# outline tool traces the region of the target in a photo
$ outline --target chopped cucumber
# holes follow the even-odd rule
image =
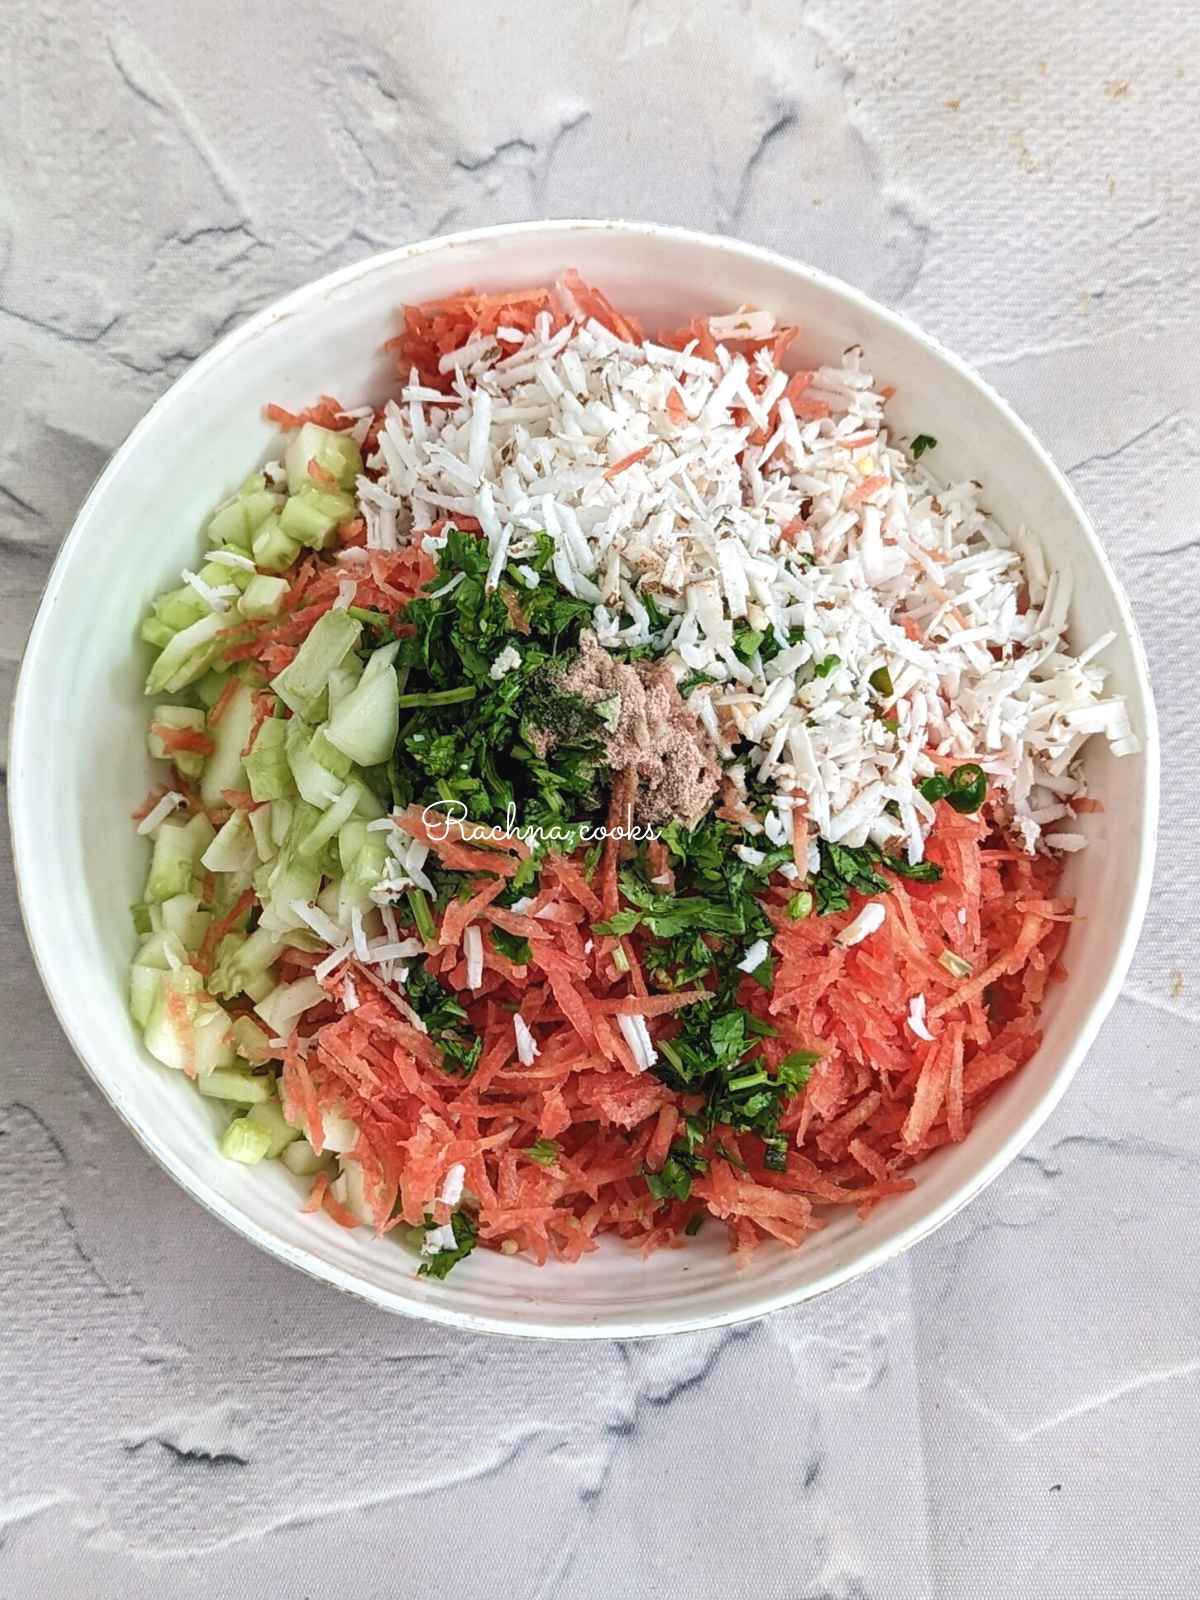
[[[273,511],[254,533],[252,540],[252,552],[256,567],[277,574],[293,564],[302,546],[281,528],[279,515]]]
[[[195,864],[195,838],[190,829],[190,824],[167,820],[160,825],[155,834],[153,855],[144,895],[146,902],[160,903],[191,890]]]
[[[184,584],[158,596],[152,603],[152,612],[155,618],[175,633],[187,627],[209,613],[211,609],[200,594],[190,585]]]
[[[344,787],[343,782],[312,753],[313,735],[301,719],[295,716],[286,726],[285,745],[286,755],[292,776],[303,800],[310,806],[323,809],[337,799]],[[340,755],[330,749],[331,756]]]
[[[288,983],[279,984],[262,1000],[254,1008],[275,1037],[287,1038],[298,1018],[306,1011],[326,999],[325,991],[315,979],[307,977]]]
[[[203,565],[198,574],[202,581],[212,587],[231,586],[243,592],[254,575],[241,566],[232,566],[210,560]],[[243,554],[240,550],[234,554]]]
[[[271,826],[270,803],[257,807],[249,813],[249,821],[259,861],[264,863],[272,860],[278,852],[278,848],[275,844]]]
[[[399,688],[394,662],[399,646],[398,641],[373,653],[357,686],[334,710],[326,729],[327,741],[361,766],[373,766],[385,761],[391,756],[396,742],[399,720]]]
[[[270,807],[272,838],[277,848],[282,848],[287,838],[295,813],[295,804],[289,799],[273,800]]]
[[[141,625],[139,632],[142,639],[156,648],[162,650],[174,637],[176,631],[156,617],[150,616],[145,619]]]
[[[342,793],[324,812],[319,820],[300,841],[297,848],[300,855],[307,858],[317,858],[354,812],[358,803],[361,786],[353,780],[346,783]]]
[[[317,898],[316,905],[336,922],[341,922],[340,878],[329,878]]]
[[[256,1002],[265,998],[271,992],[275,985],[275,978],[269,970],[244,983],[243,991],[251,1001]]]
[[[155,726],[189,731],[203,735],[205,728],[205,716],[203,711],[191,707],[166,704],[155,707],[151,715],[151,725],[147,737],[147,750],[154,759],[173,761],[182,775],[192,778],[199,776],[205,761],[202,752],[179,749],[173,752],[168,749],[160,733],[155,731]]]
[[[296,839],[311,827],[320,813],[300,802],[296,808],[298,823],[294,822],[288,840],[269,870],[263,868],[265,879],[260,895],[264,907],[260,925],[276,935],[298,927],[302,924],[291,907],[295,900],[310,902],[320,890],[321,865],[300,858],[296,849]]]
[[[220,1152],[228,1159],[249,1165],[256,1164],[266,1156],[271,1140],[268,1131],[250,1120],[246,1115],[234,1119],[226,1128],[219,1142]]]
[[[250,620],[266,620],[278,616],[289,586],[286,579],[259,574],[251,577],[238,602],[238,609],[242,616]]]
[[[237,498],[216,511],[207,525],[206,536],[212,545],[226,545],[237,548],[249,554],[250,548],[250,530],[247,523],[243,502]]]
[[[207,672],[192,686],[191,693],[192,697],[203,709],[208,710],[219,700],[230,680],[230,673],[213,669]]]
[[[254,1066],[260,1066],[278,1058],[278,1051],[270,1046],[270,1037],[264,1029],[248,1015],[242,1014],[234,1018],[233,1029],[235,1046],[239,1056]]]
[[[344,873],[350,870],[363,846],[371,836],[363,819],[354,816],[342,826],[338,835],[338,850],[340,869]]]
[[[345,658],[342,664],[331,673],[328,686],[328,700],[331,713],[353,690],[362,677],[363,671],[363,662],[357,654],[352,653]]]
[[[163,973],[145,1028],[144,1039],[147,1050],[164,1065],[199,1076],[233,1065],[235,1059],[232,1030],[227,1012],[205,993],[200,973],[190,966]]]
[[[351,759],[329,742],[326,732],[327,725],[324,724],[314,730],[309,746],[309,756],[337,779],[346,779],[350,773],[352,764]]]
[[[136,1024],[144,1030],[157,999],[163,974],[162,970],[149,966],[133,965],[130,975],[130,1010]]]
[[[205,806],[215,807],[222,804],[224,790],[238,790],[246,788],[246,775],[241,752],[249,740],[254,714],[254,692],[246,683],[240,683],[224,706],[219,721],[209,729],[214,748],[205,761],[201,787],[201,799]]]
[[[191,893],[181,893],[162,902],[161,911],[164,931],[174,935],[189,952],[198,950],[212,921],[212,914],[201,907],[198,897]]]
[[[146,694],[176,693],[199,678],[208,668],[218,647],[218,637],[226,624],[223,614],[210,612],[176,634],[170,639],[153,665],[146,681],[145,690]]]
[[[358,777],[359,797],[355,812],[356,816],[367,821],[380,820],[386,813],[385,808],[378,796],[367,780],[365,773],[359,773]]]
[[[187,965],[187,952],[175,935],[160,931],[153,934],[143,942],[134,958],[134,965],[160,971],[168,971]]]
[[[264,722],[258,732],[250,752],[243,762],[251,795],[257,801],[278,801],[293,792],[294,786],[285,748],[289,724],[279,719],[271,718]]]
[[[253,867],[257,861],[257,852],[246,812],[235,809],[221,828],[201,858],[201,864],[209,871],[216,873],[242,873]]]
[[[313,461],[343,489],[350,489],[363,469],[361,450],[349,432],[329,430],[311,422],[304,423],[287,446],[284,457],[289,491],[294,494],[306,487],[321,482],[309,475],[309,464]]]
[[[344,869],[340,885],[340,893],[343,904],[365,910],[370,903],[370,892],[387,872],[389,858],[384,835],[377,833],[367,834],[349,867]],[[343,832],[354,824],[345,824]],[[339,852],[343,845],[339,834]]]
[[[262,1075],[256,1076],[236,1068],[222,1068],[213,1071],[197,1082],[200,1094],[245,1105],[256,1106],[272,1099],[273,1086],[270,1078]]]
[[[333,1166],[333,1157],[326,1153],[318,1154],[306,1138],[299,1138],[284,1149],[280,1158],[285,1166],[295,1175],[304,1177],[313,1176],[321,1170],[331,1170]]]
[[[237,497],[218,510],[210,520],[206,531],[209,543],[217,546],[227,544],[249,554],[253,534],[281,504],[283,497],[267,490],[263,476],[259,475],[246,483]]]
[[[272,680],[271,687],[296,714],[308,721],[315,721],[314,710],[325,692],[331,674],[358,645],[363,626],[344,611],[329,611],[317,620],[291,663]]]
[[[252,1106],[246,1119],[267,1133],[269,1141],[265,1156],[269,1159],[278,1158],[286,1148],[300,1137],[299,1131],[287,1122],[276,1099],[267,1099]]]
[[[283,951],[283,942],[261,926],[244,938],[229,936],[222,940],[214,969],[209,981],[210,991],[217,995],[230,998],[245,990],[249,982],[267,972]]]
[[[353,518],[356,508],[353,498],[344,494],[308,488],[290,496],[280,516],[280,528],[282,532],[299,543],[315,550],[325,549],[331,541],[338,525]]]
[[[253,859],[249,867],[240,871],[232,870],[215,874],[213,880],[213,890],[210,908],[218,918],[226,916],[243,896],[246,890],[252,887],[253,878],[252,869],[254,865]],[[249,914],[248,909],[243,915],[243,922]]]
[[[201,812],[192,817],[186,825],[191,839],[194,859],[197,866],[202,855],[215,836],[216,830],[208,817]]]

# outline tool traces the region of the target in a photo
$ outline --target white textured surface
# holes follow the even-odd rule
[[[226,327],[283,289],[379,247],[455,226],[539,214],[633,214],[733,231],[807,257],[901,307],[986,371],[1068,468],[1129,586],[1154,666],[1166,753],[1162,856],[1154,906],[1124,997],[1066,1100],[1030,1152],[980,1200],[897,1266],[801,1311],[740,1331],[648,1345],[557,1348],[474,1341],[373,1313],[262,1258],[187,1201],[118,1124],[61,1041],[26,954],[11,892],[4,895],[0,976],[0,1327],[0,1596],[116,1596],[492,1594],[539,1597],[743,1594],[818,1600],[1190,1593],[1200,1580],[1193,1442],[1200,1418],[1199,1223],[1200,861],[1196,597],[1200,593],[1197,214],[1190,149],[1199,120],[1197,17],[1183,4],[969,8],[599,0],[370,8],[308,0],[284,7],[13,0],[0,41],[6,115],[0,125],[0,544],[0,661],[9,680],[51,555],[106,454],[170,378]]]

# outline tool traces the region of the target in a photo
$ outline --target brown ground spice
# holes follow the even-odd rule
[[[707,813],[720,786],[721,770],[715,748],[706,730],[679,694],[670,669],[664,663],[619,661],[600,645],[592,631],[581,634],[579,654],[558,682],[561,689],[596,707],[615,701],[616,724],[606,743],[606,759],[614,772],[632,772],[636,780],[635,820],[644,825],[661,826],[675,819],[690,829]]]

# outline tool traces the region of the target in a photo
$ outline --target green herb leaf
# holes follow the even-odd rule
[[[455,1211],[450,1219],[457,1248],[439,1250],[425,1261],[419,1269],[419,1275],[437,1279],[444,1279],[454,1266],[469,1255],[475,1247],[477,1236],[477,1228],[472,1218],[465,1211]],[[426,1217],[426,1231],[433,1226],[432,1219]]]
[[[467,1012],[455,996],[448,992],[422,962],[415,962],[409,970],[406,986],[406,997],[426,1026],[431,1041],[440,1051],[442,1069],[456,1076],[469,1076],[475,1069],[482,1051],[482,1040],[467,1027]]]
[[[773,987],[775,964],[773,956],[769,955],[750,973],[751,978],[762,986],[766,990],[770,991]]]
[[[733,636],[733,649],[740,659],[748,662],[759,650],[766,636],[763,630],[756,629],[745,623],[740,623],[735,626]]]
[[[938,441],[934,436],[924,433],[919,433],[912,441],[910,452],[913,459],[918,459],[927,451],[937,446]]]
[[[690,1196],[695,1175],[707,1171],[708,1163],[706,1159],[692,1152],[687,1145],[673,1145],[659,1173],[647,1172],[644,1175],[648,1190],[658,1200],[687,1200]]]
[[[510,933],[503,929],[493,926],[489,932],[490,939],[497,952],[516,965],[527,965],[532,957],[529,942],[521,936]]]
[[[688,673],[680,682],[678,686],[681,697],[687,699],[696,688],[719,681],[711,675],[697,670]]]
[[[882,852],[874,845],[853,848],[831,843],[823,839],[819,841],[820,859],[819,871],[812,880],[812,888],[818,913],[824,915],[849,909],[851,889],[868,897],[891,890],[888,882],[875,870],[882,860]]]
[[[942,868],[934,862],[926,860],[913,864],[898,856],[887,856],[883,863],[886,869],[905,879],[921,882],[939,882],[942,876]]]
[[[540,1138],[524,1152],[534,1161],[541,1166],[548,1168],[555,1166],[560,1154],[560,1147],[556,1140]]]
[[[438,802],[464,807],[467,816],[494,823],[513,805],[523,825],[543,828],[573,826],[598,816],[606,803],[606,769],[603,765],[604,723],[594,707],[558,688],[562,669],[578,645],[580,633],[591,621],[591,608],[565,592],[553,574],[554,543],[544,534],[535,535],[535,550],[526,558],[540,580],[532,590],[508,567],[495,590],[487,588],[488,550],[486,541],[451,528],[429,591],[408,603],[396,616],[405,626],[396,664],[408,674],[400,702],[403,718],[388,777],[395,805]],[[519,664],[497,680],[490,675],[493,661],[509,645],[518,650]]]

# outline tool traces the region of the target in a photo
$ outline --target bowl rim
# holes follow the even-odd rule
[[[501,223],[428,238],[374,254],[287,292],[226,333],[184,370],[135,424],[95,480],[52,564],[24,649],[16,683],[8,744],[10,784],[9,812],[19,907],[35,967],[71,1048],[110,1104],[150,1154],[194,1201],[260,1249],[324,1283],[393,1313],[475,1333],[560,1341],[654,1337],[733,1325],[814,1299],[896,1258],[933,1232],[983,1191],[1021,1153],[1059,1103],[1117,998],[1130,965],[1148,905],[1155,859],[1160,783],[1159,731],[1147,657],[1128,598],[1085,509],[1065,475],[1022,418],[979,372],[908,317],[833,275],[778,251],[723,235],[642,220],[573,218]],[[275,1237],[271,1230],[207,1187],[159,1143],[155,1130],[111,1093],[105,1072],[93,1063],[66,989],[40,941],[40,920],[21,867],[34,841],[34,820],[23,799],[21,751],[36,734],[28,687],[66,572],[83,545],[109,485],[168,409],[236,351],[282,320],[341,289],[417,257],[519,235],[561,234],[617,234],[628,239],[665,239],[712,249],[796,275],[919,342],[968,380],[1010,424],[1056,486],[1109,586],[1130,645],[1132,664],[1147,709],[1143,734],[1144,805],[1137,844],[1139,859],[1127,918],[1115,956],[1095,1001],[1045,1092],[983,1164],[930,1212],[853,1260],[793,1289],[748,1295],[744,1304],[723,1311],[666,1317],[660,1322],[645,1310],[626,1316],[581,1312],[577,1324],[546,1323],[504,1310],[486,1315],[412,1301]]]

